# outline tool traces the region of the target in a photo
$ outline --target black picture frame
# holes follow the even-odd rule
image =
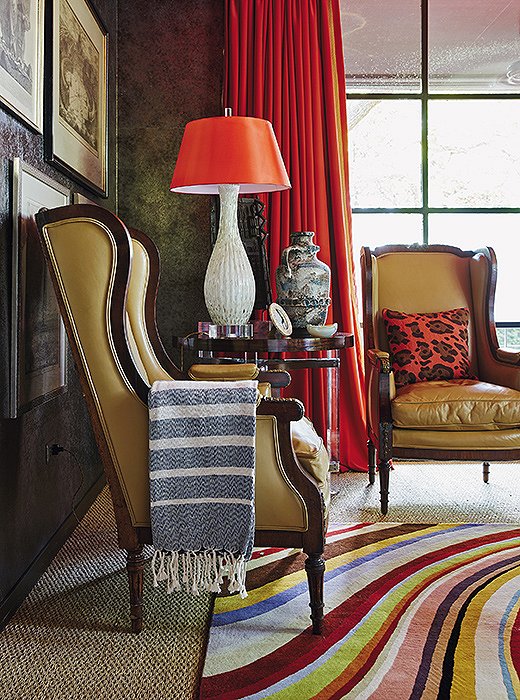
[[[39,243],[34,216],[42,207],[52,208],[70,203],[70,192],[68,188],[58,183],[16,157],[12,163],[12,279],[11,328],[11,354],[9,405],[9,418],[15,418],[37,406],[67,391],[66,335],[52,284]]]
[[[46,53],[45,58],[45,102],[44,137],[45,159],[67,175],[102,197],[108,197],[108,33],[94,7],[86,0],[47,0],[45,12]]]
[[[240,235],[250,262],[255,280],[256,292],[254,310],[266,310],[272,302],[272,295],[270,283],[269,268],[265,244],[268,234],[265,229],[266,219],[264,215],[265,204],[259,198],[247,197],[238,197],[238,224]],[[217,238],[220,213],[220,201],[218,196],[213,196],[211,202],[211,212],[210,216],[211,243],[214,247]]]

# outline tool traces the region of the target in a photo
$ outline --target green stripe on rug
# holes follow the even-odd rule
[[[294,553],[288,551],[287,560],[291,572],[284,576],[283,555],[277,554],[278,580],[262,581],[261,557],[254,561],[254,586],[245,602],[223,597],[216,601],[201,691],[202,699],[272,698],[305,700],[350,697],[384,698],[435,697],[440,691],[443,698],[489,698],[484,689],[493,686],[497,696],[512,697],[518,686],[519,648],[514,622],[519,610],[511,601],[520,586],[520,530],[507,525],[487,525],[391,526],[385,524],[358,526],[355,532],[339,525],[331,529],[331,544],[326,547],[325,607],[324,636],[313,636],[308,625],[308,593],[300,556],[300,571],[294,571]],[[498,639],[504,637],[497,627],[489,636],[476,629],[492,616],[507,630],[507,647]],[[474,663],[475,652],[469,641],[479,634],[479,657],[488,660],[484,666]],[[271,552],[266,558],[265,573],[272,578]],[[460,612],[466,605],[470,610],[461,623]],[[333,533],[347,529],[341,536]]]

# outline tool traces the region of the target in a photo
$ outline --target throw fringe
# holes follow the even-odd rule
[[[184,590],[195,595],[204,592],[220,593],[224,578],[228,578],[228,593],[239,593],[241,598],[247,598],[246,583],[246,560],[243,554],[237,555],[227,552],[220,552],[208,550],[199,552],[191,551],[184,552],[156,550],[152,558],[153,586],[157,587],[161,581],[165,581],[167,593]]]

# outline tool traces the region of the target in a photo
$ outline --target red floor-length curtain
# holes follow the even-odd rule
[[[355,304],[351,242],[351,216],[348,189],[346,103],[340,20],[338,0],[226,0],[225,72],[223,98],[225,107],[231,107],[234,115],[265,118],[272,122],[292,184],[292,190],[269,195],[269,253],[273,290],[275,270],[292,231],[308,230],[316,232],[315,241],[322,249],[317,256],[332,268],[332,303],[329,313],[329,322],[338,322],[340,330],[355,333],[355,349],[341,352],[340,430],[341,442],[340,460],[343,469],[367,470],[367,460],[363,372]],[[326,371],[299,370],[293,373],[291,395],[302,399],[320,434],[326,434]]]

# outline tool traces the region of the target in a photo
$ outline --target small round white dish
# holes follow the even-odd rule
[[[307,325],[307,330],[311,336],[323,338],[330,338],[336,333],[338,329],[338,324],[336,323],[326,325]]]

